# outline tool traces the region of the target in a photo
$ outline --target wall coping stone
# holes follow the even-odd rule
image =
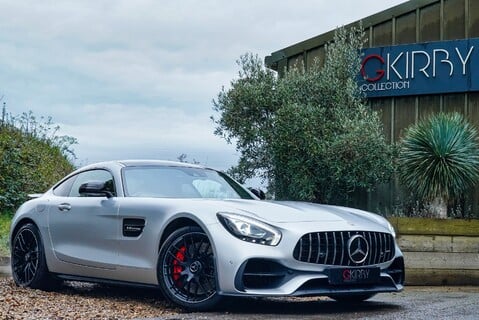
[[[398,235],[433,235],[456,236],[464,236],[479,237],[479,219],[444,219],[422,218],[391,217],[390,217],[388,219],[394,227]]]

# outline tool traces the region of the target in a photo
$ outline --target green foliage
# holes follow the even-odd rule
[[[324,123],[326,109],[313,106],[289,106],[282,109],[278,114],[277,138],[274,142],[273,149],[277,165],[276,172],[276,190],[278,198],[285,198],[301,200],[312,200],[326,202],[344,202],[356,188],[371,188],[379,182],[387,179],[392,169],[390,159],[391,154],[383,136],[379,119],[364,106],[357,109],[355,114],[348,118],[346,113],[342,115],[335,114],[337,121]],[[328,109],[328,113],[334,112]]]
[[[238,168],[232,170],[234,177],[241,181],[253,177],[256,173],[261,172],[264,179],[272,169],[272,159],[268,149],[273,135],[274,114],[279,106],[279,95],[276,90],[278,79],[273,71],[266,69],[257,55],[244,54],[237,62],[240,67],[239,79],[232,81],[230,90],[223,89],[218,95],[217,100],[213,101],[215,111],[222,115],[219,119],[213,119],[217,125],[215,134],[223,137],[229,142],[235,141],[238,149],[241,153]]]
[[[399,176],[400,180],[405,187],[421,199],[431,201],[437,198],[443,198],[446,202],[451,199],[456,199],[462,196],[464,192],[475,185],[479,179],[479,148],[477,130],[458,113],[447,114],[440,113],[409,127],[401,143],[401,147],[398,160]]]
[[[37,120],[32,113],[25,113],[18,117],[10,117],[6,119],[4,111],[0,125],[0,211],[11,211],[17,207],[26,200],[29,193],[35,193],[44,192],[55,182],[73,169],[72,160],[74,156],[71,146],[76,142],[75,138],[57,135],[59,127],[54,126],[50,118]]]
[[[258,175],[268,181],[270,190],[274,192],[277,199],[291,199],[327,202],[344,202],[356,188],[371,188],[380,182],[388,179],[392,171],[391,158],[392,152],[385,140],[378,115],[366,106],[357,86],[356,79],[360,66],[358,50],[362,45],[363,34],[360,27],[348,30],[338,29],[333,44],[327,45],[325,66],[320,67],[318,62],[305,72],[301,66],[286,72],[280,79],[273,71],[266,68],[258,57],[251,54],[243,55],[238,62],[241,70],[229,89],[223,88],[214,102],[214,110],[221,115],[218,119],[213,118],[217,126],[215,133],[223,137],[229,142],[235,142],[240,153],[239,164],[229,171],[241,181]]]
[[[9,255],[9,251],[8,240],[10,224],[11,224],[12,215],[8,213],[1,213],[0,211],[0,257],[3,256],[7,256]]]

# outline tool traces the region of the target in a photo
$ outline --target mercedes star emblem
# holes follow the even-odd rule
[[[368,255],[369,249],[369,245],[366,239],[361,235],[354,235],[349,239],[348,244],[348,248],[349,256],[352,262],[359,264],[363,263],[366,259]]]

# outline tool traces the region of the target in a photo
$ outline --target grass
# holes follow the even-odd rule
[[[8,238],[9,232],[12,216],[10,213],[0,213],[0,256],[9,256],[10,254],[8,243]]]

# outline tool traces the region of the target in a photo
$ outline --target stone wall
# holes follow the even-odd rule
[[[479,285],[479,220],[448,220],[413,218],[389,218],[396,230],[398,243],[404,253],[406,269],[406,285]]]

